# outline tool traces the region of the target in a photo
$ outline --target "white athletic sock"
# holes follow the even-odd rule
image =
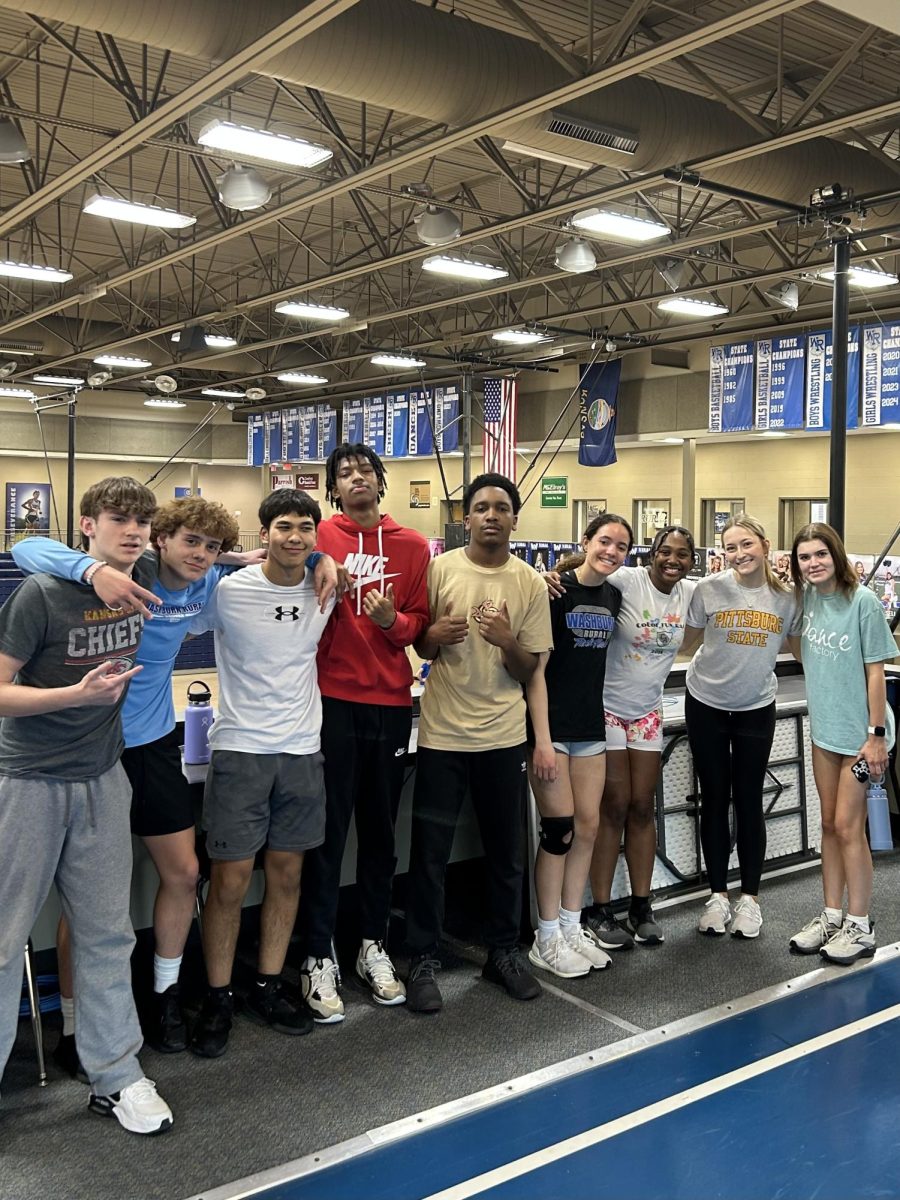
[[[842,909],[838,908],[838,909],[826,907],[822,910],[828,923],[835,925],[841,925],[843,921],[843,914]]]
[[[559,922],[561,927],[580,925],[581,921],[581,911],[568,910],[560,905],[559,914]]]
[[[60,995],[60,1003],[63,1020],[63,1036],[67,1036],[74,1035],[75,1028],[74,1005],[74,998]]]
[[[551,920],[544,920],[539,918],[538,925],[538,941],[543,944],[547,943],[559,933],[560,923],[559,919]]]
[[[363,938],[362,941],[362,951],[364,958],[368,951],[371,947],[377,944],[375,940],[371,939]]]
[[[847,916],[847,920],[863,930],[866,933],[870,932],[870,924],[868,914],[861,916],[854,916],[848,912]]]
[[[178,982],[180,968],[182,961],[182,955],[175,958],[164,958],[154,953],[154,991],[159,994],[165,991],[172,985]]]

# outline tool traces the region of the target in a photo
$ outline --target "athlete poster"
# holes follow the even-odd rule
[[[23,537],[38,534],[46,535],[50,525],[51,488],[47,483],[13,483],[6,484],[6,522],[7,542],[19,540]]]

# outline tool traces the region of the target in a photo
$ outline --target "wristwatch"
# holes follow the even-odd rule
[[[874,736],[884,738],[886,734],[885,726],[873,725],[869,725],[867,729],[868,734]]]

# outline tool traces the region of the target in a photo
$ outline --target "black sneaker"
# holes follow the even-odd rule
[[[184,1014],[181,1006],[179,984],[175,983],[161,993],[154,993],[150,1018],[145,1033],[146,1044],[158,1052],[166,1054],[182,1052],[187,1049],[188,1042]]]
[[[634,940],[631,934],[620,926],[610,905],[595,904],[583,913],[583,926],[590,937],[599,947],[607,951],[633,949]]]
[[[658,945],[664,943],[664,933],[655,919],[651,905],[648,900],[637,908],[629,911],[626,921],[626,928],[633,936],[636,942],[643,945]]]
[[[440,1012],[443,1006],[442,996],[434,975],[441,965],[439,960],[427,954],[420,954],[411,959],[406,988],[407,1008],[415,1012],[430,1014]]]
[[[221,996],[210,994],[204,999],[189,1045],[191,1052],[201,1057],[212,1058],[219,1057],[225,1053],[232,1024],[233,1010],[233,998],[230,991]]]
[[[278,980],[263,987],[254,984],[247,995],[243,1013],[256,1024],[269,1027],[280,1033],[291,1036],[305,1035],[313,1031],[314,1020],[306,1006],[293,1000],[284,992],[282,981]]]
[[[60,1069],[74,1079],[84,1084],[88,1084],[89,1080],[80,1061],[75,1043],[75,1035],[65,1035],[61,1034],[58,1042],[52,1053],[53,1060]]]
[[[536,999],[541,993],[542,989],[540,984],[527,968],[518,947],[507,949],[492,949],[482,971],[482,978],[504,988],[511,997],[522,1001]]]

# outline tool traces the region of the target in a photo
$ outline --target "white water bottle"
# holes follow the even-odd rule
[[[867,794],[867,802],[870,846],[873,851],[893,849],[893,845],[888,798],[882,780],[869,782]]]

